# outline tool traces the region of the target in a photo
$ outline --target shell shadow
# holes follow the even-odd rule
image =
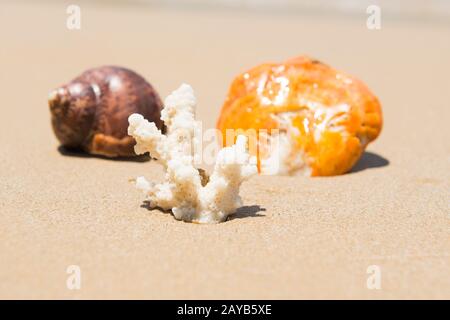
[[[389,160],[388,160],[382,156],[378,155],[378,154],[366,151],[363,154],[359,160],[355,165],[349,172],[349,173],[353,173],[362,171],[367,169],[383,167],[389,165]]]
[[[152,159],[148,154],[136,156],[134,157],[119,157],[111,158],[99,155],[95,155],[89,154],[81,149],[77,149],[67,148],[63,146],[59,146],[57,149],[60,154],[64,156],[82,158],[94,158],[107,160],[112,161],[117,161],[140,162],[147,162],[151,160]]]
[[[236,213],[228,217],[229,218],[225,221],[230,221],[235,219],[239,219],[253,217],[263,217],[266,215],[260,214],[259,213],[259,212],[266,211],[266,209],[261,207],[258,205],[253,205],[251,206],[243,206],[237,209]],[[173,215],[171,211],[172,210],[165,210],[159,207],[152,207],[150,201],[146,200],[144,200],[140,207],[149,210],[157,210],[163,213]]]

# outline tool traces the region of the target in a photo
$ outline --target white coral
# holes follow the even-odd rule
[[[247,139],[244,135],[238,136],[236,144],[230,147],[226,147],[219,151],[214,169],[207,183],[203,186],[200,171],[194,167],[194,156],[195,132],[198,128],[198,124],[195,120],[196,99],[192,89],[189,85],[183,84],[165,99],[165,106],[160,116],[167,128],[166,135],[162,134],[153,123],[148,121],[138,114],[132,114],[129,118],[128,134],[136,139],[135,153],[140,154],[148,152],[160,162],[166,169],[165,182],[157,184],[148,182],[144,177],[137,177],[136,182],[136,187],[144,192],[153,207],[159,207],[165,210],[171,210],[176,219],[190,222],[205,223],[215,223],[225,221],[227,217],[235,212],[242,204],[239,194],[239,188],[242,182],[257,172],[254,158],[250,158],[246,149]]]

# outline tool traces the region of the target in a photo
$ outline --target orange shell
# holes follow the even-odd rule
[[[342,174],[350,170],[360,157],[367,144],[378,136],[382,127],[382,115],[379,101],[362,82],[355,78],[338,71],[316,60],[304,56],[300,56],[282,63],[268,63],[260,65],[237,76],[232,83],[218,119],[217,126],[227,144],[234,143],[226,140],[226,129],[256,130],[265,129],[278,129],[282,132],[288,132],[289,140],[295,153],[300,156],[312,176],[325,176]],[[258,165],[261,159],[268,156],[258,152]]]

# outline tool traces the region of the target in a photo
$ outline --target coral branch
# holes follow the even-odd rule
[[[129,123],[128,134],[136,139],[135,153],[140,154],[147,152],[156,157],[166,170],[165,181],[158,184],[150,183],[143,177],[137,177],[136,182],[136,187],[144,192],[153,207],[159,207],[166,210],[171,209],[175,219],[191,222],[206,223],[213,223],[222,222],[242,204],[239,194],[239,188],[242,182],[257,172],[255,160],[250,157],[246,149],[247,140],[246,136],[238,136],[236,144],[219,151],[212,175],[208,177],[201,171],[194,166],[194,155],[195,133],[199,125],[195,120],[195,114],[196,100],[192,89],[188,84],[184,84],[165,99],[165,106],[161,113],[161,117],[167,128],[167,134],[163,135],[157,128],[154,123],[148,121],[138,114],[134,114],[129,117]]]

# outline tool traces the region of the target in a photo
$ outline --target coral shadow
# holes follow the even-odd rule
[[[349,173],[353,173],[362,171],[367,169],[383,167],[389,165],[390,162],[385,158],[375,153],[365,151],[359,160]]]
[[[226,221],[251,217],[263,217],[266,215],[260,214],[259,213],[259,212],[266,211],[266,209],[261,207],[258,205],[254,205],[250,206],[244,206],[237,209],[236,213],[228,217]],[[159,207],[152,207],[150,201],[146,200],[144,200],[140,207],[149,210],[157,210],[163,213],[173,215],[171,211],[172,210],[165,210]]]
[[[243,206],[237,209],[236,213],[230,216],[229,216],[228,220],[240,219],[244,218],[253,217],[263,217],[266,215],[258,213],[261,212],[266,211],[266,209],[258,205],[252,205],[250,206]]]
[[[57,150],[61,155],[70,157],[85,158],[94,158],[107,160],[112,161],[118,161],[141,162],[147,162],[151,160],[151,157],[147,154],[137,156],[133,157],[119,157],[111,158],[99,155],[95,155],[89,154],[86,152],[82,150],[78,149],[67,148],[63,146],[59,146]]]
[[[150,211],[153,210],[157,210],[163,213],[169,214],[173,215],[171,210],[166,210],[162,208],[157,206],[155,207],[151,206],[151,202],[147,200],[144,200],[140,207],[143,208],[144,208]]]

